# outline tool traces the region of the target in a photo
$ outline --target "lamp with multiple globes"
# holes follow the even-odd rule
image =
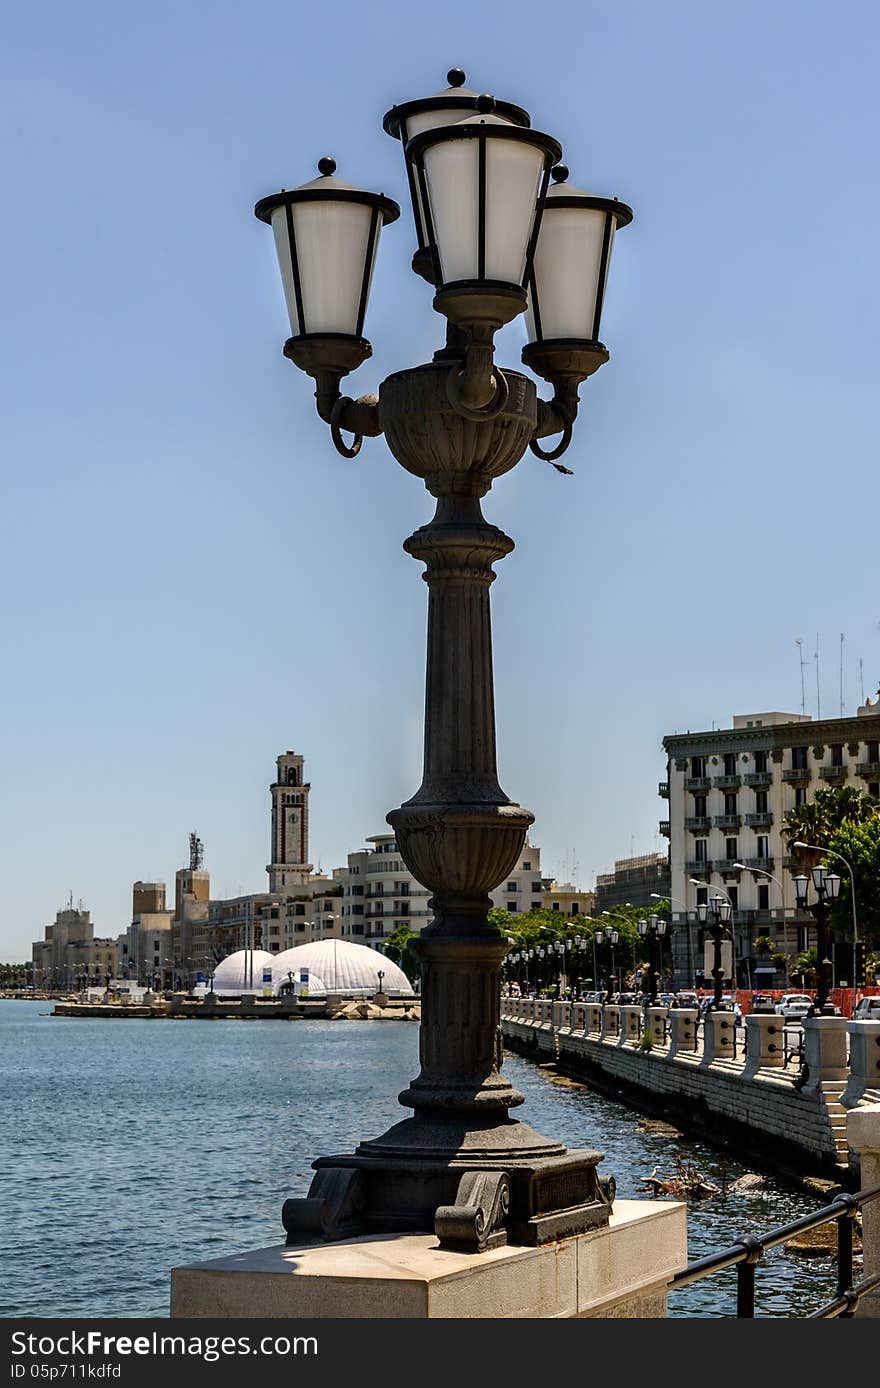
[[[817,994],[810,1011],[810,1016],[837,1015],[837,1009],[830,1000],[832,982],[831,939],[829,916],[832,903],[839,897],[841,877],[820,865],[812,868],[809,876],[800,873],[793,878],[798,908],[810,911],[816,921],[817,929]],[[811,878],[815,900],[810,901]]]
[[[345,397],[341,381],[372,354],[363,330],[381,232],[399,218],[399,206],[382,193],[365,192],[337,176],[334,159],[321,158],[318,178],[257,202],[255,215],[272,227],[290,323],[285,355],[315,381],[316,404],[338,452],[353,459],[365,437],[383,435],[392,454],[436,499],[436,514],[405,541],[404,550],[425,565],[429,597],[423,781],[414,795],[387,816],[406,866],[432,893],[433,918],[415,943],[422,967],[420,1073],[399,1097],[413,1115],[345,1155],[320,1157],[308,1197],[286,1201],[283,1216],[290,1241],[402,1229],[434,1229],[443,1247],[480,1251],[502,1242],[540,1244],[608,1223],[615,1183],[598,1174],[599,1152],[568,1149],[510,1116],[524,1100],[501,1073],[500,978],[509,943],[488,918],[491,892],[515,866],[534,815],[503,793],[497,771],[489,596],[495,563],[511,552],[514,541],[484,518],[480,503],[496,479],[514,467],[530,447],[551,461],[570,444],[580,384],[608,356],[598,337],[613,234],[633,215],[622,204],[584,194],[568,184],[557,139],[534,129],[521,106],[470,91],[459,68],[451,70],[445,92],[390,108],[383,126],[402,146],[418,246],[412,267],[434,287],[433,307],[446,321],[446,342],[428,363],[392,373],[375,396]],[[495,332],[529,309],[524,363],[554,387],[553,399],[540,401],[532,378],[495,362]],[[536,951],[542,976],[553,975],[548,950]],[[552,454],[541,451],[539,439],[562,434]]]
[[[713,1011],[726,1010],[723,1001],[723,992],[724,972],[722,960],[722,942],[732,922],[733,910],[731,902],[716,894],[710,903],[700,903],[697,907],[697,913],[700,923],[705,926],[708,922],[714,948],[712,974],[714,987],[712,1001],[709,1005],[709,1010]]]

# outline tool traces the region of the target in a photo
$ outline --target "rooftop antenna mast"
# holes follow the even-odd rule
[[[817,633],[816,640],[815,660],[816,664],[816,681],[817,703],[817,720],[821,721],[820,683],[819,670],[819,633]]]
[[[805,684],[804,669],[807,662],[804,658],[803,653],[803,643],[802,639],[798,638],[795,643],[799,651],[800,675],[801,680],[802,702],[802,714],[805,714]]]
[[[203,844],[195,831],[189,834],[190,864],[190,871],[198,871],[202,866],[204,858],[204,851]]]

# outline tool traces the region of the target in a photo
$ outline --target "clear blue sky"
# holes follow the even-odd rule
[[[839,632],[846,632],[846,708],[880,679],[877,571],[878,187],[876,157],[880,16],[874,3],[552,3],[448,1],[438,12],[387,3],[115,3],[6,0],[0,47],[0,100],[4,137],[0,439],[2,458],[2,958],[20,958],[72,889],[105,934],[126,927],[133,878],[174,877],[191,828],[201,833],[216,895],[266,887],[268,785],[279,750],[302,750],[313,786],[312,859],[330,869],[419,784],[426,589],[400,542],[430,515],[427,494],[372,440],[355,463],[339,460],[314,412],[309,382],[280,356],[287,327],[270,235],[251,215],[257,197],[313,177],[317,157],[332,152],[343,177],[406,202],[401,150],[380,129],[390,104],[439,89],[451,64],[464,66],[471,85],[526,105],[536,126],[559,136],[575,182],[632,203],[637,219],[618,239],[603,329],[613,360],[587,386],[567,479],[529,457],[488,496],[486,513],[518,542],[493,589],[500,770],[505,790],[533,810],[546,871],[561,873],[576,857],[583,884],[621,855],[655,849],[665,732],[727,724],[733,712],[801,707],[796,637],[810,656],[821,633],[823,714],[837,712]],[[353,394],[372,389],[387,371],[426,360],[443,335],[426,286],[411,274],[412,220],[407,208],[383,240],[366,328],[375,355],[352,380]],[[517,365],[523,329],[506,329],[504,360]],[[815,714],[815,670],[809,665],[807,709]]]

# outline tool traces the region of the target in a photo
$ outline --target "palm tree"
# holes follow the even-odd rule
[[[786,815],[782,825],[782,832],[790,852],[795,842],[802,841],[823,848],[827,847],[831,838],[844,823],[861,823],[873,817],[878,812],[878,802],[853,786],[818,788],[812,802],[796,806]],[[810,862],[822,855],[801,850],[796,850]]]

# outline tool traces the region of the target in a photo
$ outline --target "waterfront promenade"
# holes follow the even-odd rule
[[[554,1061],[561,1071],[585,1077],[599,1088],[713,1137],[725,1140],[747,1155],[844,1180],[849,1177],[850,1155],[846,1131],[847,1110],[861,1104],[880,1103],[880,1023],[831,1018],[806,1019],[802,1046],[795,1044],[792,1031],[775,1015],[750,1016],[742,1030],[735,1027],[732,1013],[716,1013],[699,1026],[695,1010],[607,1006],[550,1002],[539,999],[502,999],[502,1030],[508,1046],[539,1061]]]

